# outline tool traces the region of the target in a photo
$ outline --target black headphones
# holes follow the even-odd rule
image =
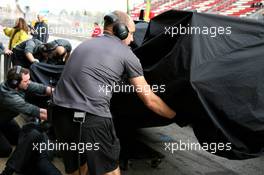
[[[18,65],[17,67],[16,65],[15,71],[15,75],[13,79],[7,81],[9,86],[14,89],[18,87],[18,86],[21,81],[22,77],[21,78],[21,73],[22,67]]]
[[[124,23],[120,23],[118,18],[114,13],[110,13],[104,16],[104,22],[106,23],[113,24],[113,34],[117,37],[122,40],[126,39],[128,37],[129,31],[127,27]]]
[[[50,52],[54,50],[59,46],[57,42],[55,40],[55,43],[49,43],[41,44],[40,47],[40,51],[43,52]]]

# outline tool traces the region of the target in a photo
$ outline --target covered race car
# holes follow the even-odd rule
[[[216,143],[231,144],[231,150],[218,150],[215,154],[232,159],[245,159],[259,156],[263,154],[264,142],[264,83],[263,79],[264,73],[264,24],[259,22],[245,19],[192,12],[176,11],[168,11],[152,19],[149,23],[144,39],[143,43],[134,49],[134,53],[138,56],[143,66],[145,77],[150,85],[165,86],[165,92],[157,92],[158,95],[177,112],[184,115],[181,119],[180,125],[184,126],[188,124],[192,125],[195,134],[201,144],[206,143]],[[124,129],[169,125],[171,121],[158,116],[146,108],[134,93],[119,92],[114,94],[111,109],[116,123]]]

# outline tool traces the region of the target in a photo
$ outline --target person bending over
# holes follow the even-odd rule
[[[70,54],[71,50],[71,44],[66,40],[60,39],[52,41],[48,43],[43,43],[40,41],[36,39],[31,39],[21,43],[14,48],[13,49],[12,59],[13,65],[21,65],[22,67],[29,68],[32,63],[41,62],[47,63],[50,64],[64,64],[60,62],[65,62],[68,58]]]

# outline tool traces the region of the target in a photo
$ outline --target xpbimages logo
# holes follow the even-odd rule
[[[167,151],[171,152],[172,154],[177,151],[193,151],[202,150],[207,151],[213,154],[217,152],[218,151],[230,151],[232,148],[232,144],[230,143],[206,143],[198,144],[200,143],[190,142],[189,140],[186,142],[184,142],[180,140],[179,142],[168,142],[164,143],[164,150]]]
[[[114,92],[114,93],[123,92],[127,93],[136,92],[143,92],[147,95],[148,95],[152,92],[151,91],[154,93],[164,93],[166,91],[165,86],[166,85],[140,85],[136,86],[128,84],[115,84],[114,82],[114,85],[99,85],[99,93],[103,93],[107,95]]]
[[[190,24],[184,25],[180,24],[179,26],[167,26],[164,28],[165,30],[164,34],[167,35],[171,35],[171,37],[173,37],[179,35],[207,35],[213,38],[218,36],[219,35],[231,35],[232,33],[231,29],[233,28],[229,26],[224,27],[222,26],[216,26],[218,27],[213,26],[207,27],[209,26],[190,26]]]
[[[50,142],[50,140],[46,141],[48,142],[37,143],[33,143],[33,151],[37,151],[41,153],[45,151],[54,151],[52,150],[61,151],[78,151],[79,153],[83,153],[86,151],[96,151],[100,149],[100,144],[98,143],[93,143],[95,144],[90,143],[86,142],[88,143],[79,142],[81,143],[67,143],[57,142],[57,140],[54,142]]]
[[[45,36],[47,34],[52,35],[56,34],[71,35],[81,35],[79,36],[87,35],[87,33],[92,33],[94,29],[93,28],[93,27],[86,28],[82,29],[77,29],[74,27],[70,26],[66,27],[62,26],[49,26],[48,24],[48,29],[45,27],[39,27],[39,35],[41,36]]]

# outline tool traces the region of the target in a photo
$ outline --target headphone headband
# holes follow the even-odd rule
[[[22,68],[19,64],[17,67],[16,65],[16,75],[20,75]]]
[[[119,20],[117,16],[112,12],[104,16],[104,21],[107,21],[111,23],[112,24],[117,23]]]
[[[113,34],[119,38],[119,39],[123,40],[127,38],[129,33],[129,31],[127,27],[124,23],[121,23],[117,15],[112,12],[110,13],[106,15],[105,14],[104,20],[106,24],[106,22],[112,24],[113,24]]]
[[[23,66],[18,65],[16,66],[15,67],[15,73],[14,78],[7,81],[10,87],[14,89],[17,88],[21,80],[21,72],[23,68],[21,67]]]

